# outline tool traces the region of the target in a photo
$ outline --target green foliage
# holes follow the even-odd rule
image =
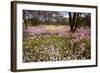
[[[86,59],[90,59],[91,57],[91,45],[90,38],[86,39],[87,38],[83,38],[80,42],[81,43],[85,43],[85,49],[83,53],[83,55]]]
[[[89,22],[91,21],[88,19],[85,18],[87,17],[80,17],[79,26],[82,26],[80,27],[84,26],[83,27],[88,26],[90,27],[91,25]]]

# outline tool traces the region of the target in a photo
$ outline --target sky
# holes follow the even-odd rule
[[[62,11],[58,12],[63,16],[67,18],[69,17],[68,12]]]

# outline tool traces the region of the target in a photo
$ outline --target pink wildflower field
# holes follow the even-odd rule
[[[70,27],[67,25],[39,25],[37,26],[28,26],[28,28],[27,29],[23,29],[23,62],[31,62],[48,61],[60,61],[65,60],[63,61],[68,60],[80,60],[91,59],[91,31],[89,27],[83,27],[77,28],[75,32],[74,33],[70,32]]]

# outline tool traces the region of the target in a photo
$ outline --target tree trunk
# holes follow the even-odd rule
[[[72,25],[72,19],[71,12],[69,12],[69,19],[70,31],[72,31],[73,30]]]
[[[76,12],[73,13],[69,12],[69,22],[70,28],[70,32],[75,32],[77,27],[79,24],[78,25],[79,21],[79,13],[74,13]]]
[[[74,29],[76,22],[76,13],[73,13],[72,25],[72,31],[71,32],[75,31],[74,30]]]
[[[79,24],[79,13],[77,13],[76,16],[76,20],[75,25],[73,31],[74,33],[76,29]]]

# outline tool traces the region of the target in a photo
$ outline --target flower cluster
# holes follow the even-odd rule
[[[81,29],[77,28],[76,32],[72,33],[69,31],[69,26],[65,25],[41,25],[37,26],[32,26],[27,28],[29,29],[24,29],[23,42],[23,62],[31,62],[48,61],[53,61],[70,60],[75,60],[86,59],[90,59],[91,57],[91,40],[90,36],[91,38],[90,28],[83,27],[79,28]]]

